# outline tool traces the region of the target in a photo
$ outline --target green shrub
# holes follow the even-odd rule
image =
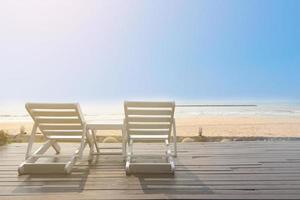
[[[0,146],[4,145],[8,143],[8,135],[5,131],[1,130],[0,131]]]

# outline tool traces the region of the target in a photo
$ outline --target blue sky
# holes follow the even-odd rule
[[[233,1],[227,0],[207,0],[186,1],[167,0],[105,1],[47,0],[43,1],[33,0],[19,1],[5,0],[0,2],[0,66],[1,70],[0,101],[104,101],[130,99],[144,99],[207,100],[288,100],[299,101],[300,94],[300,1],[254,0]]]

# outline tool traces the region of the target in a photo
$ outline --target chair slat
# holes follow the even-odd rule
[[[36,117],[40,116],[55,117],[69,117],[74,116],[78,117],[78,112],[74,111],[34,111],[33,109],[32,114]]]
[[[82,135],[82,131],[72,131],[74,130],[70,131],[63,131],[59,130],[59,131],[50,130],[48,131],[44,131],[42,132],[46,135],[58,135],[56,136],[61,135],[65,135],[70,136],[75,135],[73,136],[78,135]]]
[[[82,137],[78,135],[76,136],[60,135],[49,135],[48,137],[49,139],[53,139],[59,141],[69,141],[67,142],[71,141],[74,142],[72,141],[76,142],[81,140],[82,138]]]
[[[80,119],[72,118],[67,119],[65,118],[66,119],[60,118],[39,118],[34,120],[36,121],[36,122],[40,124],[41,123],[57,124],[80,124],[81,122],[81,120]]]
[[[171,116],[173,112],[172,110],[137,110],[129,109],[131,110],[127,110],[126,114],[129,115],[166,115]]]
[[[76,103],[27,103],[26,106],[26,108],[31,109],[77,109],[78,104]]]
[[[144,117],[146,116],[140,117],[129,117],[131,116],[127,117],[127,121],[130,123],[131,122],[169,122],[169,124],[172,120],[172,118],[170,117]]]
[[[44,124],[46,125],[40,124],[39,127],[40,129],[45,130],[82,130],[83,128],[83,126],[79,124],[79,125],[67,125],[63,124],[61,125],[53,124],[55,125],[51,124]]]
[[[170,129],[170,124],[129,124],[127,125],[129,129]]]
[[[170,131],[166,130],[128,130],[129,135],[168,135]]]
[[[125,102],[125,106],[128,107],[149,107],[154,108],[152,107],[156,108],[154,107],[160,108],[169,107],[173,107],[175,106],[175,102],[143,102],[135,101],[131,101],[129,102]]]

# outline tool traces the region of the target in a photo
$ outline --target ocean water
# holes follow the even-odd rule
[[[271,116],[294,117],[300,117],[300,103],[251,103],[251,105],[257,105],[255,106],[223,106],[212,106],[213,105],[246,105],[242,103],[198,103],[193,102],[192,105],[200,105],[199,107],[195,106],[191,107],[176,107],[175,117],[178,118],[199,117],[204,116]],[[122,120],[124,116],[122,104],[109,105],[107,104],[81,103],[81,107],[85,117],[89,121],[114,122]],[[24,104],[0,104],[0,123],[7,122],[20,122],[31,121],[31,120],[24,107]],[[191,105],[191,103],[181,102],[177,105]],[[210,104],[210,106],[204,106]]]

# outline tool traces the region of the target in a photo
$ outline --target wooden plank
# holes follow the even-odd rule
[[[47,174],[51,173],[58,174],[56,173],[66,174],[65,169],[66,163],[49,163],[45,164],[33,163],[25,163],[22,167],[22,173],[25,174]]]

